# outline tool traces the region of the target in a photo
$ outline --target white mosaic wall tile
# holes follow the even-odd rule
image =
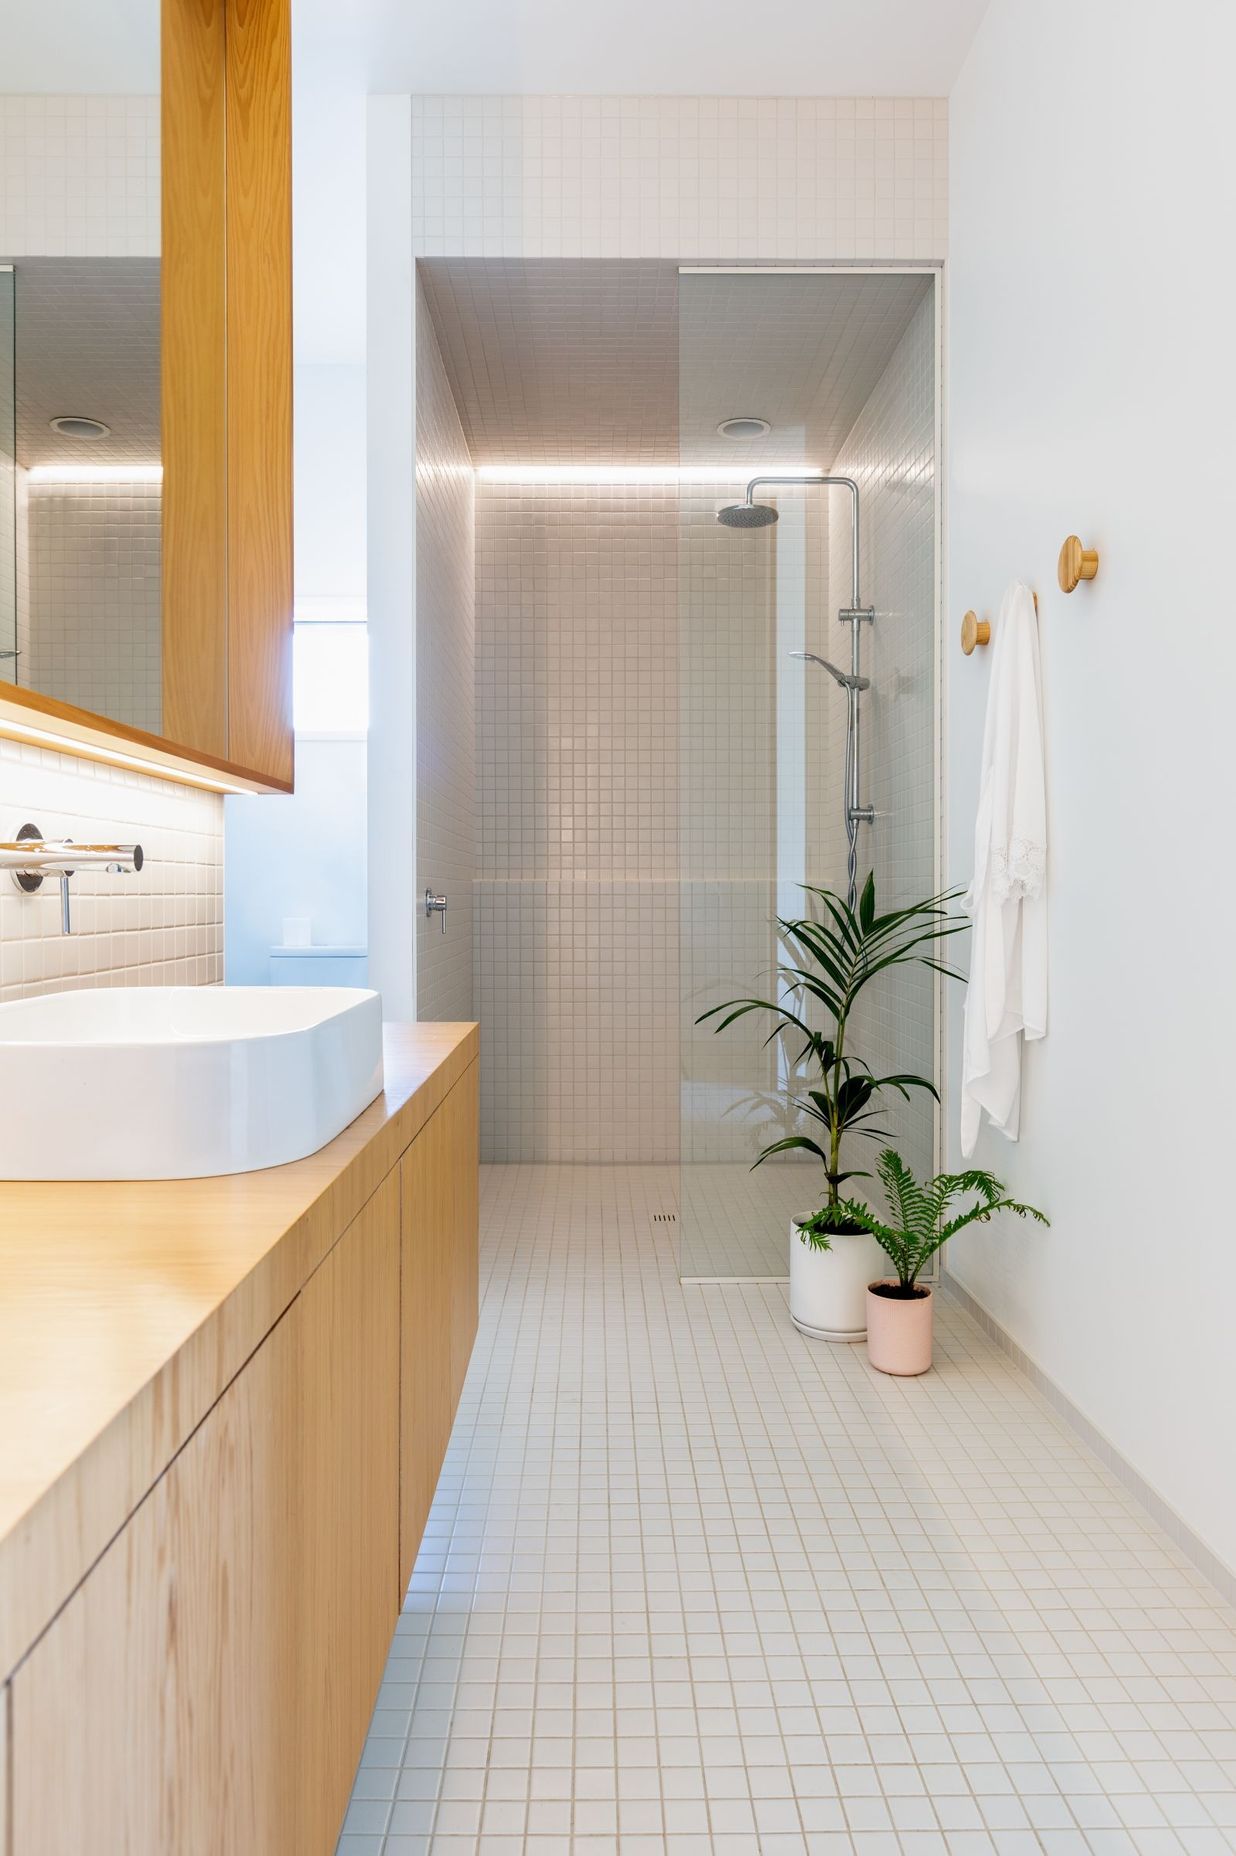
[[[147,859],[141,873],[113,877],[101,869],[83,870],[72,878],[74,933],[61,934],[59,884],[49,878],[33,897],[20,892],[6,873],[0,873],[0,999],[77,986],[218,984],[223,978],[222,856],[222,797],[15,742],[0,741],[0,835],[9,838],[27,821],[38,825],[46,836],[100,842],[141,842]]]
[[[70,986],[110,984],[208,984],[222,981],[222,797],[20,744],[0,742],[0,797],[4,836],[29,819],[51,836],[142,842],[148,858],[143,872],[126,878],[85,870],[74,878],[74,934],[61,936],[58,885],[49,884],[34,898],[0,886],[0,998]],[[160,246],[159,101],[157,97],[0,96],[0,257],[157,255]],[[19,471],[19,643],[29,651],[30,554],[21,505],[26,473]]]
[[[863,797],[879,814],[874,824],[860,829],[859,881],[874,867],[878,895],[891,905],[924,899],[935,890],[937,841],[935,589],[935,342],[933,295],[928,291],[870,400],[836,459],[836,471],[856,478],[861,496],[861,568],[864,602],[875,606],[876,618],[863,637],[864,667],[873,684],[863,701]],[[932,1077],[936,1070],[935,985],[930,971],[915,967],[892,973],[859,1016],[856,1028],[865,1054],[878,1071],[907,1071]],[[933,1170],[935,1119],[931,1097],[916,1092],[909,1106],[892,1097],[885,1123],[905,1159],[920,1172]],[[831,517],[832,576],[838,586],[850,549],[849,512],[838,497]],[[835,886],[845,881],[839,804],[826,801],[832,834],[827,866]],[[848,662],[849,631],[833,618],[828,631],[836,661]],[[844,731],[835,734],[839,752]]]
[[[478,1010],[485,1026],[484,1151],[493,1158],[603,1160],[676,1158],[705,1167],[749,1163],[779,1120],[760,1092],[775,1090],[778,1068],[757,1024],[717,1037],[694,1021],[707,1005],[757,989],[775,961],[774,913],[799,904],[801,879],[842,883],[839,771],[845,704],[819,673],[793,672],[807,756],[790,770],[779,764],[778,680],[791,582],[813,645],[842,660],[849,646],[827,602],[848,575],[828,559],[829,520],[823,504],[803,508],[797,555],[788,514],[780,556],[769,532],[730,532],[714,523],[718,491],[485,483],[478,490],[478,724],[481,800],[476,961]],[[876,689],[868,706],[866,763],[878,771],[874,801],[890,814],[875,852],[884,893],[929,892],[934,866],[933,438],[932,311],[927,298],[844,449],[864,487],[864,583],[880,610]],[[933,1072],[931,999],[915,978],[889,1002],[873,1035],[873,1058]],[[930,1159],[931,1117],[917,1114],[903,1131],[915,1161]],[[786,840],[785,788],[802,792],[801,851]],[[768,1191],[778,1225],[755,1244],[780,1247],[781,1183]],[[703,1274],[714,1244],[702,1229],[694,1269]],[[716,1200],[704,1180],[687,1207]],[[658,1022],[662,1001],[670,1001],[677,1028]]]
[[[770,531],[733,531],[717,524],[714,511],[733,493],[684,489],[681,504],[680,684],[681,778],[679,813],[682,898],[680,989],[682,1028],[682,1160],[685,1167],[703,1163],[750,1162],[770,1137],[771,1107],[756,1098],[775,1083],[775,1057],[764,1045],[767,1027],[749,1018],[720,1035],[695,1021],[708,1007],[764,988],[775,953],[777,848],[776,557]]]
[[[0,442],[0,677],[15,681],[18,621],[17,598],[17,578],[18,574],[16,517],[18,486],[18,468]]]
[[[443,935],[440,918],[417,911],[417,1016],[423,1020],[473,1019],[473,884],[476,838],[476,765],[474,717],[474,473],[423,292],[418,284],[416,323],[416,482],[417,896],[429,889],[448,896],[447,931]]]
[[[477,667],[480,817],[476,951],[477,1003],[482,1024],[482,1139],[488,1157],[585,1161],[673,1157],[678,1139],[677,635],[678,509],[672,489],[480,483],[477,498]]]
[[[0,95],[0,255],[154,255],[160,249],[160,104],[157,96]]]
[[[480,880],[477,886],[477,1001],[482,1030],[482,1152],[520,1156],[552,1155],[575,1163],[608,1161],[618,1149],[671,1157],[678,1147],[676,1021],[678,900],[674,882],[632,879]]]
[[[946,249],[947,106],[946,99],[495,96],[413,97],[413,245],[417,254],[754,260],[941,259]]]
[[[17,534],[16,523],[17,468],[16,464],[14,371],[11,365],[14,339],[14,291],[12,273],[0,271],[0,677],[13,678],[13,660],[9,655],[16,647]]]
[[[31,483],[28,498],[29,643],[19,667],[19,682],[48,695],[152,733],[161,732],[162,674],[161,643],[161,484],[111,481],[104,483]]]
[[[9,257],[24,251],[29,256],[118,256],[160,250],[160,97],[0,97],[0,252]]]
[[[15,638],[17,655],[11,679],[19,683],[26,680],[22,667],[28,658],[30,645],[29,481],[29,471],[18,465],[15,474]]]
[[[753,1137],[714,1115],[718,1091],[734,1093],[760,1059],[689,1030],[708,985],[742,988],[772,959],[771,917],[777,904],[775,646],[767,609],[752,623],[753,603],[773,592],[695,562],[701,656],[679,672],[678,583],[692,544],[675,538],[677,499],[649,491],[483,486],[478,492],[478,739],[480,788],[475,1005],[484,1025],[483,1140],[492,1159],[651,1160],[676,1157],[680,1105],[702,1158],[724,1165],[749,1156]],[[491,433],[493,381],[467,378],[478,347],[501,358],[519,329],[481,327],[495,313],[492,288],[478,294],[460,259],[633,259],[735,263],[931,260],[945,255],[946,106],[940,99],[412,98],[412,246],[418,258],[451,260],[449,270],[430,266],[435,310],[476,320],[480,333],[447,346],[461,405],[486,454],[526,462],[529,433],[576,457],[600,455],[557,389],[549,355],[539,375],[507,379],[503,431]],[[636,429],[640,456],[662,455],[664,431],[640,401],[623,402],[606,379],[609,423]],[[718,625],[742,640],[729,664],[702,654]],[[709,507],[698,532],[702,548],[716,549]],[[695,690],[696,712],[680,711],[679,690]],[[821,585],[827,567],[821,542],[812,565]],[[758,555],[744,554],[743,574],[757,575]],[[686,1030],[687,1089],[679,1101]]]

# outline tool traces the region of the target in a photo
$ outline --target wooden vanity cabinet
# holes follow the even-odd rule
[[[399,1362],[400,1336],[400,1189],[393,1171],[301,1294],[300,1383],[301,1540],[296,1560],[301,1601],[294,1622],[298,1692],[290,1711],[298,1725],[292,1777],[280,1779],[278,1790],[293,1789],[288,1816],[298,1827],[297,1851],[330,1853],[337,1839],[402,1601],[398,1562]]]
[[[477,1117],[455,1101],[455,1090],[431,1118],[402,1161],[403,1251],[403,1291],[407,1313],[402,1330],[402,1423],[400,1579],[406,1590],[431,1504],[476,1333],[478,1295],[476,1242],[466,1235],[477,1231]]]
[[[475,1322],[476,1244],[476,1063],[461,1077],[233,1379],[9,1681],[10,1856],[332,1856],[416,1548],[443,1455]]]

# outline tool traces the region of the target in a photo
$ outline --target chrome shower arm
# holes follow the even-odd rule
[[[754,490],[761,485],[802,485],[845,488],[850,492],[853,506],[852,539],[852,592],[851,607],[856,610],[861,607],[860,580],[859,488],[856,480],[842,475],[820,475],[804,474],[784,475],[775,474],[757,476],[748,482],[746,489],[746,501],[749,507],[754,505]]]

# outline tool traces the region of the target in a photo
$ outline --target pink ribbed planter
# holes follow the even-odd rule
[[[932,1363],[932,1323],[933,1297],[930,1288],[910,1299],[893,1298],[876,1293],[877,1285],[872,1284],[867,1290],[867,1348],[870,1364],[878,1370],[894,1376],[917,1376],[929,1370]]]

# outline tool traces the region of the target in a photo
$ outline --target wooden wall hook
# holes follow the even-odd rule
[[[1085,548],[1076,535],[1069,535],[1061,546],[1058,561],[1058,583],[1063,592],[1071,594],[1082,580],[1093,580],[1098,572],[1099,558],[1097,551]]]
[[[977,646],[985,646],[990,642],[991,628],[989,621],[979,620],[974,610],[968,610],[964,615],[961,627],[961,649],[966,656],[971,655]]]

